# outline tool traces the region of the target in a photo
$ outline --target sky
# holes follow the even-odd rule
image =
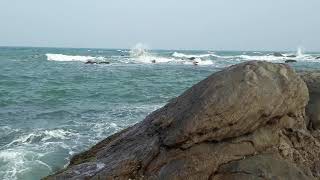
[[[143,43],[151,49],[195,49],[218,50],[294,50],[298,47],[302,47],[308,51],[320,51],[320,0],[24,0],[23,0],[0,0],[0,46],[24,46],[47,47],[69,47],[108,48],[129,48],[138,43]]]

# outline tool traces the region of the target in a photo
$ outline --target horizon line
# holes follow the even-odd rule
[[[98,49],[103,50],[101,49],[108,50],[129,50],[133,48],[121,48],[113,47],[115,48],[105,47],[77,47],[59,46],[28,46],[4,45],[0,45],[0,48],[42,48],[46,49],[47,48],[66,49]],[[184,48],[178,49],[174,49],[156,48],[145,48],[149,50],[169,51],[218,51],[237,52],[252,52],[256,51],[263,52],[295,52],[298,50],[265,50],[267,49],[261,50],[254,49],[248,50],[233,50],[227,49],[223,50],[205,49],[182,49]],[[320,50],[316,51],[303,51],[306,52],[320,52]],[[299,48],[298,46],[297,49]]]

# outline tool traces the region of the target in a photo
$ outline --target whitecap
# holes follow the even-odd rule
[[[217,57],[217,55],[215,55],[215,54],[211,52],[210,54],[204,54],[192,55],[194,54],[189,55],[177,52],[175,52],[171,55],[174,57],[179,58],[202,58],[206,57],[215,56]]]
[[[47,141],[60,139],[61,140],[69,139],[72,134],[70,131],[68,131],[61,129],[55,129],[53,130],[38,130],[34,132],[24,135],[23,135],[18,138],[14,140],[5,146],[8,147],[13,145],[24,144],[29,144],[41,142],[45,142]]]
[[[47,60],[52,61],[78,61],[85,62],[89,60],[103,60],[106,58],[102,57],[85,56],[73,55],[56,54],[48,54],[50,53],[46,54],[47,58]]]

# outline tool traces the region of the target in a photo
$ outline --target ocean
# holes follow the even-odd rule
[[[282,63],[286,60],[294,60],[298,61],[289,65],[297,69],[313,70],[320,68],[320,53],[314,52],[304,52],[300,50],[291,52],[282,52],[282,57],[274,52],[256,51],[216,51],[148,50],[139,45],[132,49],[47,48],[17,47],[0,47],[0,179],[9,180],[30,180],[39,179],[66,166],[73,155],[87,149],[99,141],[114,133],[143,120],[146,115],[159,108],[194,84],[211,74],[231,65],[251,60],[263,60]]]

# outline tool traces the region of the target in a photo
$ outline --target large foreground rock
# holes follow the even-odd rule
[[[73,157],[67,168],[47,178],[52,179],[196,179],[308,179],[314,179],[320,175],[320,145],[319,140],[308,131],[306,127],[305,108],[309,99],[308,90],[304,81],[288,65],[253,61],[236,65],[214,74],[195,85],[160,109],[147,116],[143,121],[108,138],[94,146],[89,150]]]

